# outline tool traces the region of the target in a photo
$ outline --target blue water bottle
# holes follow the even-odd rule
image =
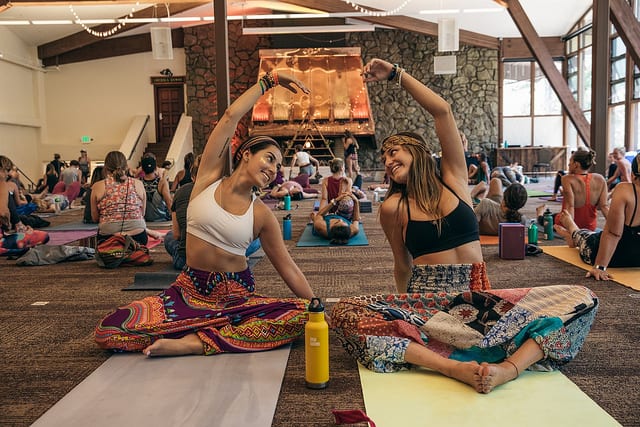
[[[544,228],[546,236],[546,240],[553,240],[554,238],[553,221],[553,217],[551,211],[547,208],[544,213],[543,220],[544,224]]]
[[[284,210],[288,210],[287,211],[291,210],[291,196],[288,194],[287,193],[284,197]]]
[[[292,235],[292,231],[291,214],[287,214],[283,219],[283,239],[286,240],[291,240]]]
[[[538,228],[535,220],[531,220],[530,227],[529,225],[528,232],[528,243],[534,245],[538,243]]]

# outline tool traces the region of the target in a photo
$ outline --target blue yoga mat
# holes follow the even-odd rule
[[[296,246],[301,247],[333,246],[361,246],[368,245],[369,243],[363,228],[363,224],[359,224],[359,233],[350,239],[346,245],[331,245],[329,240],[312,234],[312,224],[307,224]]]

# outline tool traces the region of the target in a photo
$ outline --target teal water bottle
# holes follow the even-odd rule
[[[292,225],[291,214],[287,214],[283,219],[283,239],[286,240],[291,240],[292,236]]]
[[[530,244],[534,244],[534,245],[538,243],[538,227],[535,220],[531,220],[530,227],[529,225],[528,232],[528,243]]]
[[[544,213],[543,220],[544,225],[544,229],[546,236],[546,240],[553,240],[554,238],[553,221],[553,217],[551,211],[547,208]]]
[[[291,196],[288,194],[287,193],[284,197],[284,210],[291,210]]]

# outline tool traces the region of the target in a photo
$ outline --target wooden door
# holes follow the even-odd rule
[[[181,116],[184,112],[184,93],[183,84],[177,85],[155,85],[155,108],[156,116],[155,120],[156,126],[156,143],[163,144],[170,144],[173,137]]]

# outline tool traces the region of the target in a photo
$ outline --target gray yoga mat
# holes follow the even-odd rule
[[[94,223],[85,223],[81,221],[76,222],[68,223],[46,228],[42,229],[44,231],[69,231],[90,230],[95,230],[97,233],[98,224]]]
[[[139,353],[114,355],[39,418],[32,426],[39,427],[54,427],[83,426],[102,427],[125,426],[166,426],[269,427],[272,423],[289,354],[290,345],[278,349],[263,352],[209,356],[193,356],[148,358]]]

